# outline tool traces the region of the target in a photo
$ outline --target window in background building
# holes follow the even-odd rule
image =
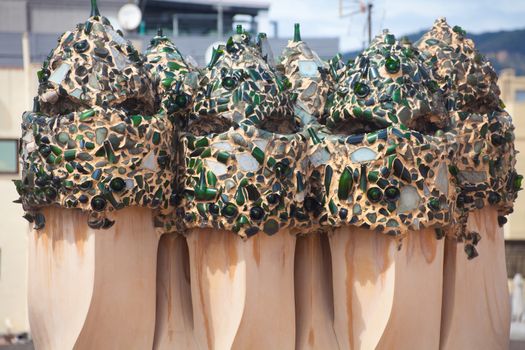
[[[516,90],[515,95],[515,101],[518,102],[525,102],[525,90]]]
[[[0,174],[14,174],[18,173],[18,147],[19,139],[0,139]]]

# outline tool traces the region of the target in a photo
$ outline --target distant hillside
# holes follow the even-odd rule
[[[466,34],[475,42],[477,49],[489,59],[497,71],[508,68],[514,68],[518,75],[525,75],[525,40],[522,39],[525,37],[525,29],[494,32],[477,34]],[[426,31],[411,34],[406,36],[413,42],[419,39]],[[345,59],[352,58],[356,56],[360,51],[352,51],[344,54]]]

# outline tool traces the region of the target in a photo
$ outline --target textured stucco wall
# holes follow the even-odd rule
[[[0,334],[5,333],[6,329],[6,321],[12,325],[12,331],[16,332],[27,331],[29,327],[27,317],[27,246],[28,224],[22,217],[23,212],[20,204],[12,203],[18,196],[11,180],[19,176],[15,175],[0,175],[0,302]],[[30,95],[36,91],[36,83],[34,78],[27,93],[23,69],[0,69],[0,120],[0,138],[17,138],[20,134],[20,124],[22,112],[30,106]],[[36,68],[32,66],[32,77],[36,72]]]
[[[525,174],[525,101],[516,101],[516,93],[518,90],[525,91],[525,76],[515,76],[513,70],[502,71],[498,82],[501,90],[501,98],[505,104],[507,110],[512,117],[513,123],[515,127],[515,146],[518,151],[516,169],[519,174]],[[514,213],[509,216],[509,220],[505,230],[505,239],[514,239],[525,240],[525,192],[521,191],[514,205]]]

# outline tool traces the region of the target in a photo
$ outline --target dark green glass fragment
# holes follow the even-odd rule
[[[438,199],[436,198],[430,198],[428,202],[428,205],[431,210],[439,210],[440,208],[440,203]]]
[[[100,13],[97,4],[97,0],[91,0],[91,10],[90,17],[93,17],[100,16]]]
[[[237,81],[235,78],[231,77],[226,77],[222,79],[222,85],[225,89],[229,90],[233,90],[236,86],[237,85]]]
[[[335,216],[337,214],[338,210],[337,206],[333,200],[332,198],[329,202],[329,209],[331,213],[331,214]]]
[[[91,119],[95,114],[95,110],[94,109],[90,109],[83,112],[79,115],[79,120],[83,122],[83,121],[87,121]]]
[[[399,72],[401,64],[398,58],[390,56],[385,61],[385,68],[389,73],[394,74]]]
[[[340,200],[344,200],[348,199],[353,182],[352,171],[347,167],[346,166],[340,177],[338,185],[338,197]]]
[[[326,165],[325,170],[325,176],[324,181],[325,191],[327,195],[330,193],[331,181],[332,181],[333,171],[332,167],[330,165]]]
[[[126,185],[125,181],[121,178],[120,177],[116,177],[111,180],[109,185],[112,191],[117,192],[121,192],[125,189]]]
[[[107,204],[106,200],[101,196],[96,196],[92,198],[91,202],[91,206],[93,210],[100,212],[102,211],[106,208]]]
[[[76,150],[72,149],[74,150],[66,150],[64,153],[64,159],[67,161],[71,161],[75,159],[76,155]]]
[[[254,158],[261,164],[265,163],[264,162],[264,159],[265,155],[263,151],[259,148],[258,147],[254,147],[251,153]]]
[[[216,156],[217,160],[222,163],[226,164],[230,156],[229,152],[225,151],[219,151]]]
[[[265,212],[264,209],[259,206],[255,206],[250,209],[250,218],[253,220],[261,220],[264,216]]]
[[[384,192],[385,198],[387,201],[391,201],[391,202],[395,201],[399,198],[400,194],[400,192],[398,188],[393,186],[389,186],[391,187],[387,187]]]
[[[367,192],[367,197],[370,201],[374,203],[378,202],[382,199],[383,195],[383,194],[380,188],[376,187],[371,187]]]
[[[240,187],[239,187],[236,192],[235,197],[236,204],[240,206],[244,205],[245,201],[245,197],[243,191],[244,190]]]
[[[231,218],[235,217],[238,213],[238,209],[237,208],[234,204],[230,203],[228,203],[222,208],[221,213],[222,215],[226,217]]]
[[[215,187],[217,182],[217,178],[215,174],[211,171],[209,171],[211,170],[207,171],[207,181],[209,186]]]
[[[366,83],[360,82],[356,82],[353,90],[356,95],[361,98],[363,98],[367,96],[370,92],[370,88],[369,87]]]
[[[278,222],[273,219],[270,219],[266,221],[263,227],[263,230],[266,234],[271,235],[272,235],[278,232],[279,228],[279,226]]]

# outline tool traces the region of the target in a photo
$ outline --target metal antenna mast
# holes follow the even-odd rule
[[[372,2],[369,2],[367,5],[367,15],[368,33],[368,43],[370,44],[372,40],[372,10],[373,6]]]
[[[351,17],[357,14],[366,14],[367,16],[366,25],[368,33],[368,43],[371,43],[372,37],[372,14],[373,4],[371,0],[366,3],[362,0],[339,0],[339,17]]]

